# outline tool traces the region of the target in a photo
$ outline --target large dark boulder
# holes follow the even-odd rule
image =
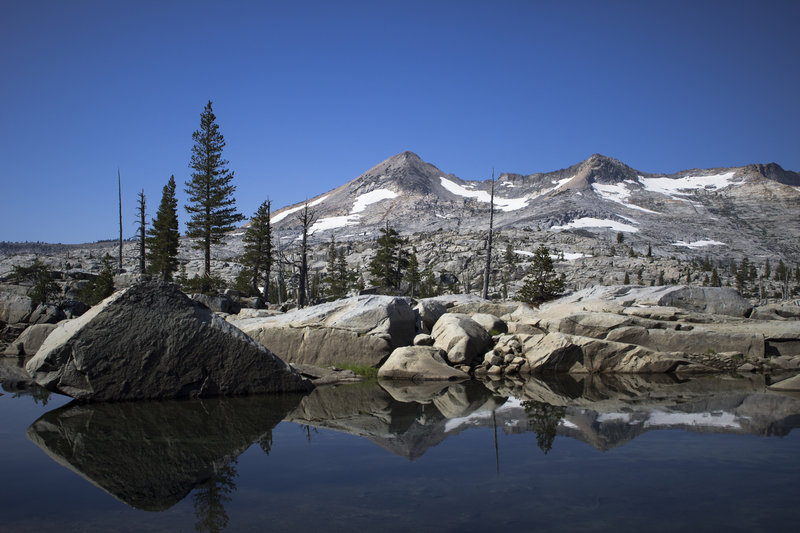
[[[189,299],[172,284],[158,281],[142,281],[111,296],[77,319],[65,322],[49,335],[26,368],[41,386],[82,400],[97,401],[228,396],[287,391],[305,391],[313,387],[272,353],[204,306]]]

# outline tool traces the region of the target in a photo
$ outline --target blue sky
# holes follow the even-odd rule
[[[499,172],[531,173],[565,168],[597,152],[617,158],[644,172],[663,172],[774,161],[790,170],[800,170],[800,97],[799,2],[675,1],[531,1],[275,2],[0,0],[0,241],[84,242],[113,237],[117,232],[117,168],[122,173],[125,237],[135,235],[135,194],[144,188],[151,216],[171,173],[179,184],[180,220],[185,223],[183,183],[188,179],[191,139],[206,101],[212,100],[235,179],[238,209],[249,217],[267,196],[275,209],[335,188],[395,153],[412,150],[444,171],[466,179],[488,178],[493,167]]]

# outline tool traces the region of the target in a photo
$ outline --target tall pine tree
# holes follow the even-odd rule
[[[166,281],[171,281],[173,274],[178,268],[179,228],[177,211],[176,186],[174,176],[171,176],[168,182],[163,189],[161,201],[156,215],[148,231],[147,244],[148,248],[147,259],[150,264],[150,272],[157,274]]]
[[[260,205],[243,237],[244,247],[244,254],[242,258],[242,263],[247,270],[251,286],[254,293],[259,293],[259,286],[263,283],[262,295],[265,300],[269,301],[269,277],[273,262],[273,249],[270,220],[270,201],[268,200]]]
[[[212,109],[212,102],[209,101],[201,115],[200,128],[191,135],[194,142],[190,164],[192,169],[191,180],[185,183],[185,191],[189,197],[189,202],[185,207],[190,216],[187,226],[187,236],[197,240],[195,247],[204,251],[204,276],[209,277],[211,273],[211,245],[219,243],[226,232],[233,230],[236,223],[244,220],[244,216],[236,211],[234,194],[235,186],[231,183],[235,174],[227,169],[228,161],[222,158],[222,153],[225,143]]]
[[[386,228],[381,229],[381,235],[376,241],[377,251],[375,256],[370,263],[370,273],[373,285],[381,287],[390,292],[396,292],[400,287],[403,278],[403,274],[408,265],[408,254],[402,248],[404,241],[396,230],[390,227],[387,221]]]

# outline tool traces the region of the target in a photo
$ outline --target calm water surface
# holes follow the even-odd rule
[[[684,381],[627,377],[519,381],[411,386],[378,383],[321,388],[309,395],[202,401],[129,403],[83,406],[55,394],[45,400],[28,392],[7,392],[0,397],[2,485],[0,531],[340,531],[380,529],[390,531],[770,531],[793,530],[800,518],[800,397],[767,392],[762,378],[741,379],[718,377]]]

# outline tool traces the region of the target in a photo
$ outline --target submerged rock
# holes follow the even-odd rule
[[[313,386],[292,370],[275,355],[202,305],[192,301],[172,284],[158,281],[144,281],[111,296],[77,319],[63,323],[47,337],[37,353],[27,364],[27,369],[41,386],[82,400],[99,401],[229,396],[288,391],[308,391]]]

